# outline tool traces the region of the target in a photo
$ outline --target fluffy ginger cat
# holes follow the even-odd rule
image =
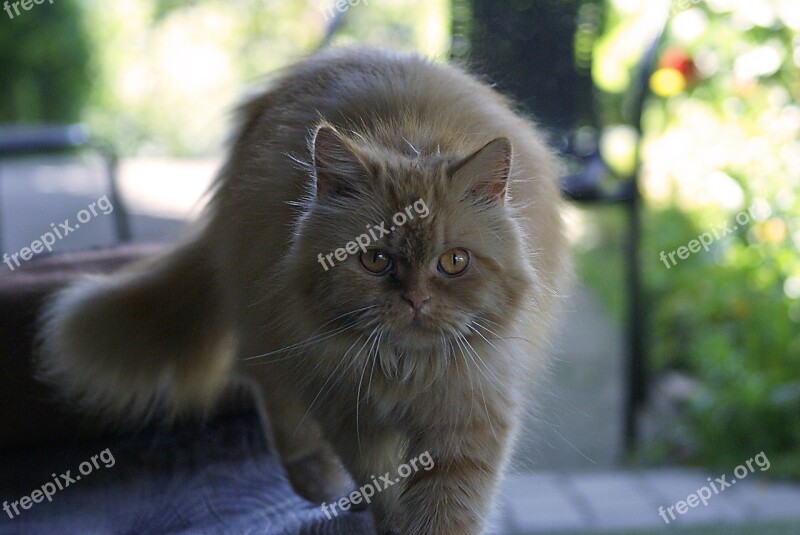
[[[266,91],[242,106],[240,128],[204,218],[191,235],[166,253],[113,274],[83,278],[56,294],[42,317],[40,373],[72,399],[121,420],[140,420],[153,413],[166,417],[207,410],[235,374],[246,374],[261,386],[277,450],[298,493],[317,503],[333,500],[387,472],[394,475],[403,462],[427,452],[435,464],[374,495],[371,506],[379,533],[463,535],[481,534],[513,439],[527,373],[542,374],[542,350],[561,274],[565,270],[556,162],[533,125],[513,112],[509,103],[485,84],[455,67],[438,64],[417,55],[369,49],[336,49],[309,57],[280,74]],[[358,249],[330,256],[361,236]],[[374,230],[364,246],[365,229]]]

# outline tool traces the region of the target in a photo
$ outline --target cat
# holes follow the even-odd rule
[[[319,504],[388,472],[394,475],[403,461],[426,453],[434,464],[375,494],[370,505],[379,533],[466,535],[482,534],[516,429],[526,376],[544,373],[543,350],[566,267],[556,160],[537,129],[490,86],[458,67],[437,63],[415,54],[367,48],[339,48],[315,54],[286,69],[260,94],[241,107],[239,131],[217,179],[207,211],[190,236],[164,254],[114,274],[86,277],[63,289],[48,304],[42,318],[40,375],[83,405],[123,420],[156,413],[165,418],[212,407],[221,390],[238,374],[246,374],[261,386],[275,444],[295,490]]]

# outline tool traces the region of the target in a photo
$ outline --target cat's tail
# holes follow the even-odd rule
[[[142,421],[152,416],[171,418],[183,413],[204,411],[210,408],[223,386],[228,382],[234,354],[232,331],[217,273],[201,239],[196,239],[160,256],[111,275],[88,276],[59,291],[46,305],[40,321],[38,369],[39,376],[71,400],[79,403],[83,408],[101,413],[118,421]]]

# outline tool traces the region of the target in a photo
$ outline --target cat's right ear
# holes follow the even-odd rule
[[[512,154],[511,141],[507,138],[501,137],[493,140],[455,166],[452,172],[454,182],[468,188],[468,194],[490,203],[504,205],[511,166]]]
[[[369,177],[369,173],[364,163],[349,142],[340,136],[335,129],[327,125],[322,125],[316,131],[313,141],[313,156],[316,184],[316,192],[318,197],[356,196],[363,185]]]

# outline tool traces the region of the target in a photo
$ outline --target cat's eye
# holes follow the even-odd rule
[[[368,250],[360,255],[360,261],[366,270],[375,275],[382,275],[387,273],[392,268],[393,264],[391,256],[384,251],[378,250]]]
[[[447,275],[452,276],[459,275],[465,271],[470,262],[470,256],[467,250],[459,248],[454,248],[447,251],[439,257],[438,269]]]

